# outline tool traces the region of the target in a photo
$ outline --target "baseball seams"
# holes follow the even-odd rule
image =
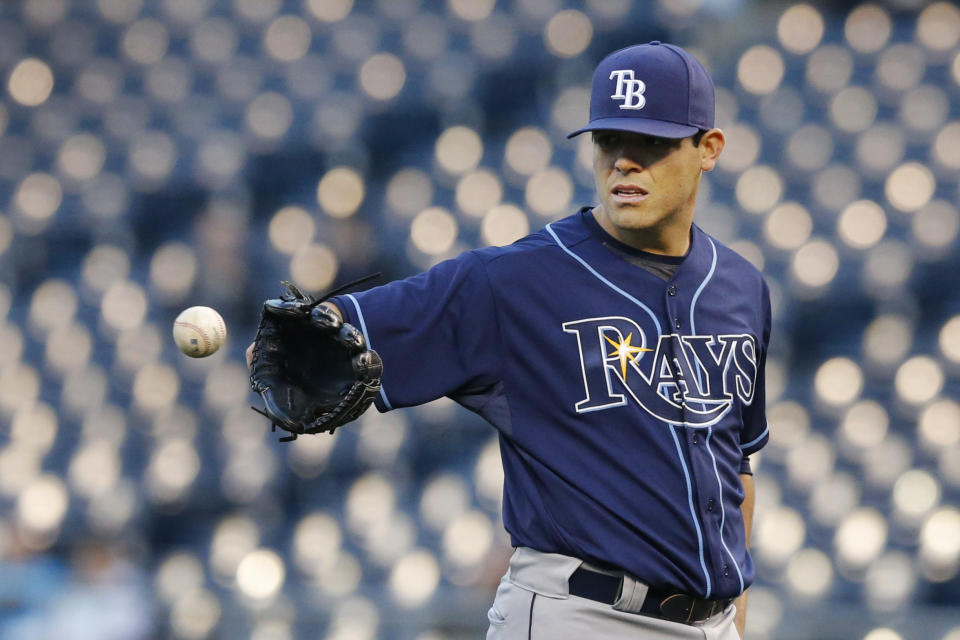
[[[193,330],[202,341],[203,345],[202,351],[198,346],[197,352],[201,354],[208,354],[211,350],[212,344],[211,339],[207,332],[201,327],[193,323],[182,321],[176,321],[175,326],[187,328]],[[215,341],[219,344],[219,339]],[[219,326],[215,331],[221,328]]]

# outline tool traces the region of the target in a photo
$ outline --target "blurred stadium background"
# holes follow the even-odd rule
[[[759,571],[747,616],[750,639],[960,640],[960,297],[957,243],[960,160],[960,11],[954,3],[907,0],[802,3],[737,0],[8,0],[0,9],[0,639],[249,638],[253,640],[447,640],[482,637],[487,607],[510,550],[498,518],[502,473],[493,430],[450,402],[363,417],[355,427],[282,445],[252,410],[242,352],[254,334],[260,304],[286,277],[313,291],[380,269],[388,279],[409,275],[469,247],[509,242],[593,200],[589,140],[563,137],[586,120],[591,69],[603,55],[621,46],[656,39],[687,45],[710,67],[718,85],[718,118],[730,141],[717,170],[705,177],[697,222],[763,269],[774,291],[775,331],[767,372],[771,443],[754,461],[759,496],[752,544]],[[226,318],[231,341],[220,353],[198,362],[178,354],[169,335],[174,315],[195,303],[216,307]]]

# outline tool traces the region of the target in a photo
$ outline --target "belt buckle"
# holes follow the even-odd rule
[[[709,619],[717,612],[718,600],[703,600],[684,594],[677,593],[664,598],[660,603],[659,608],[665,618],[685,624],[689,624]],[[697,605],[709,603],[709,609]]]
[[[694,603],[691,597],[685,594],[676,593],[664,598],[660,603],[659,608],[664,617],[668,619],[686,624],[690,624],[694,611]]]

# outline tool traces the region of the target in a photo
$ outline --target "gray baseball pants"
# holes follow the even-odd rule
[[[489,626],[486,640],[573,640],[596,639],[679,640],[741,640],[733,621],[737,609],[733,605],[703,622],[686,625],[639,614],[647,589],[645,585],[625,576],[620,599],[610,605],[569,594],[568,578],[582,563],[579,559],[557,554],[551,554],[520,547],[513,553],[508,571],[501,581],[493,604],[488,613]]]

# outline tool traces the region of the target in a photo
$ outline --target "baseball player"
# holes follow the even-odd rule
[[[700,176],[713,168],[724,146],[724,134],[714,126],[714,88],[710,76],[694,57],[677,46],[653,42],[616,51],[599,63],[593,78],[589,124],[571,134],[592,134],[597,202],[508,246],[469,251],[416,276],[353,294],[336,296],[320,307],[327,327],[332,313],[357,331],[382,360],[381,387],[369,395],[380,411],[420,404],[446,395],[485,418],[498,430],[504,471],[503,520],[515,550],[489,613],[488,640],[613,638],[733,640],[742,636],[747,591],[755,573],[748,546],[753,504],[753,485],[748,456],[765,445],[764,366],[771,322],[768,288],[757,269],[692,223]],[[301,304],[291,297],[279,307]],[[278,400],[265,394],[269,410]]]

